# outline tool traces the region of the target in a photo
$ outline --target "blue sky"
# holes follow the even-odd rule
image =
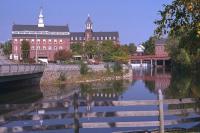
[[[163,4],[171,3],[172,0],[0,0],[0,10],[1,8],[0,17],[0,41],[4,41],[11,38],[11,29],[13,23],[20,24],[37,24],[37,20],[39,12],[40,7],[42,6],[44,10],[45,24],[50,25],[64,25],[69,24],[70,31],[84,31],[84,24],[89,12],[94,24],[94,31],[118,31],[120,35],[120,39],[121,43],[129,43],[133,42],[137,44],[143,42],[149,38],[153,33],[155,28],[154,21],[159,18],[158,11],[162,9]]]

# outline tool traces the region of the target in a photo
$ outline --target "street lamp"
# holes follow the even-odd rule
[[[38,54],[37,51],[38,53],[37,48],[38,48],[37,45],[37,32],[36,34],[36,50],[35,54],[36,52],[35,59],[36,63],[38,63]]]

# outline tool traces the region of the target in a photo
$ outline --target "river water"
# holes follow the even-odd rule
[[[0,109],[1,113],[1,116],[24,115],[31,115],[38,114],[40,109],[42,113],[50,116],[53,115],[65,114],[55,118],[49,119],[41,118],[38,120],[11,119],[5,123],[1,123],[1,127],[6,127],[11,128],[16,126],[27,127],[38,125],[43,126],[40,132],[43,133],[49,132],[56,133],[72,132],[88,133],[92,132],[101,133],[107,133],[121,131],[152,130],[160,128],[158,127],[146,127],[120,128],[113,124],[115,122],[130,122],[153,121],[159,121],[159,116],[150,116],[120,117],[116,116],[116,112],[121,111],[149,111],[158,110],[158,105],[140,106],[117,106],[109,105],[110,101],[141,100],[158,100],[158,90],[160,89],[164,95],[164,99],[178,99],[181,101],[185,98],[192,98],[199,99],[200,95],[200,84],[198,76],[180,73],[173,73],[163,68],[157,70],[147,69],[137,69],[133,70],[133,77],[131,80],[115,81],[110,81],[94,83],[69,85],[47,86],[40,86],[34,85],[22,87],[18,90],[10,92],[5,92],[0,94],[0,105],[8,104],[29,105],[32,103],[55,102],[55,101],[60,102],[66,101],[73,104],[74,93],[76,93],[78,98],[76,100],[80,102],[78,106],[78,112],[86,115],[77,119],[81,123],[90,123],[103,122],[112,123],[109,128],[95,128],[91,129],[87,128],[82,128],[75,130],[72,128],[66,128],[66,126],[54,126],[57,125],[69,125],[74,123],[74,117],[66,116],[66,114],[73,114],[74,112],[74,106],[71,104],[65,108],[59,106],[42,109],[43,108],[34,107],[27,111],[23,111],[27,108],[17,108],[10,110]],[[169,110],[182,109],[182,114],[170,115],[165,116],[165,120],[179,120],[176,124],[169,126],[165,126],[165,128],[178,129],[182,128],[183,132],[187,132],[191,130],[200,131],[200,111],[199,113],[200,105],[198,101],[196,103],[172,105],[164,105],[164,112]],[[91,117],[87,117],[87,114],[94,113],[97,112],[103,112],[104,115],[97,113],[95,118]],[[40,131],[31,130],[27,128],[29,132],[37,133]],[[98,102],[102,104],[97,106],[94,104]],[[52,128],[47,128],[48,126],[52,126]],[[9,115],[6,113],[11,112]]]

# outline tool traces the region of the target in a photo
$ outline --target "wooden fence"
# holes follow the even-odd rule
[[[86,129],[95,128],[122,128],[127,127],[132,128],[137,127],[153,127],[158,128],[157,132],[164,133],[167,126],[174,125],[182,123],[188,123],[192,121],[195,122],[200,122],[200,117],[189,118],[181,119],[165,120],[165,116],[176,115],[182,115],[190,113],[200,112],[199,108],[193,109],[195,108],[184,108],[169,110],[165,111],[163,105],[176,105],[193,104],[197,104],[200,102],[199,99],[190,98],[180,99],[163,99],[163,96],[161,90],[159,90],[158,100],[145,100],[123,101],[95,101],[93,106],[97,106],[118,107],[122,106],[126,107],[131,106],[158,106],[158,109],[147,111],[131,111],[133,110],[125,111],[114,111],[116,112],[111,111],[103,112],[105,111],[99,112],[82,112],[78,109],[81,107],[86,107],[89,111],[91,108],[91,104],[87,104],[87,100],[79,100],[77,92],[74,94],[73,101],[55,101],[43,102],[32,104],[28,106],[38,110],[36,114],[27,113],[25,114],[21,113],[16,115],[5,115],[0,117],[0,133],[17,132],[38,131],[45,130],[68,129],[74,128],[74,132],[78,133],[80,128],[88,128]],[[131,122],[133,121],[125,122],[118,121],[110,122],[98,122],[98,120],[94,122],[81,122],[80,119],[83,118],[96,118],[96,119],[100,118],[115,117],[119,118],[124,117],[151,117],[149,116],[158,117],[158,120],[152,121],[139,121]],[[21,126],[7,127],[6,124],[15,121],[26,121],[24,120],[39,121],[39,124],[33,125],[25,125]],[[60,124],[51,125],[47,125],[43,124],[43,121],[48,120],[58,119],[62,120],[66,118],[72,120],[72,122]],[[29,105],[23,105],[0,105],[0,108],[9,109],[13,109],[21,107],[25,107]],[[46,113],[47,111],[53,109],[63,110],[64,112],[57,114],[50,114]],[[67,112],[68,108],[73,105],[73,112]]]

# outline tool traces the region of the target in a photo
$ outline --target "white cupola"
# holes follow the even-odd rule
[[[44,27],[44,21],[43,10],[44,9],[40,8],[40,13],[38,19],[38,27]]]
[[[93,24],[89,14],[88,13],[88,17],[85,23],[85,26],[86,30],[92,30],[93,26]]]

